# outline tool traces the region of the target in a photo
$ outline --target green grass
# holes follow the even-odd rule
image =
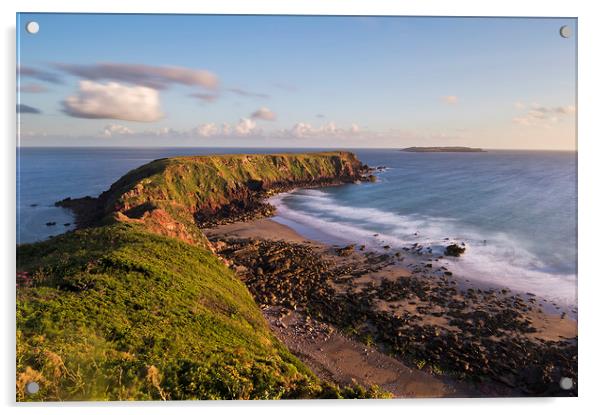
[[[258,308],[244,285],[208,251],[176,240],[148,233],[136,226],[122,224],[73,232],[46,242],[23,246],[18,249],[18,269],[33,275],[31,286],[18,288],[17,301],[17,325],[18,329],[17,376],[23,381],[36,378],[43,387],[34,400],[198,399],[276,398],[316,393],[316,378],[274,338],[268,329]],[[21,389],[17,398],[27,400]]]
[[[341,389],[321,382],[271,334],[260,311],[243,283],[208,250],[181,241],[147,232],[141,225],[119,224],[71,232],[44,242],[20,246],[17,252],[18,272],[27,272],[30,278],[17,289],[17,400],[61,400],[260,399],[330,397],[387,397],[378,389],[365,390],[359,387]],[[37,381],[41,386],[40,393],[30,396],[23,392],[28,381]]]
[[[307,183],[343,179],[349,180],[357,177],[362,167],[361,162],[350,152],[326,152],[305,154],[236,155],[181,157],[156,160],[131,171],[116,182],[100,196],[100,210],[106,224],[112,222],[117,212],[119,220],[135,219],[146,223],[153,222],[149,228],[158,233],[168,234],[163,222],[159,224],[149,214],[155,210],[165,212],[164,221],[171,221],[181,227],[180,235],[169,234],[206,246],[206,240],[197,228],[194,216],[197,212],[210,216],[224,206],[237,201],[249,201],[257,191],[253,187],[260,183],[261,190],[268,190],[274,186],[296,184],[302,185]]]
[[[100,197],[105,217],[95,227],[67,233],[47,241],[17,246],[17,400],[136,400],[324,398],[364,398],[389,396],[376,388],[364,389],[356,385],[342,389],[321,381],[274,337],[245,285],[207,249],[207,240],[194,221],[194,211],[222,205],[249,190],[248,181],[262,181],[264,188],[279,183],[295,183],[353,175],[362,164],[350,153],[319,153],[310,155],[250,155],[187,157],[157,160],[128,173]],[[35,395],[25,394],[25,384],[37,381],[42,389]]]
[[[315,180],[352,176],[362,165],[352,153],[344,152],[327,152],[307,154],[237,155],[181,157],[156,160],[130,172],[117,181],[105,195],[105,209],[107,213],[117,210],[129,210],[149,202],[154,203],[167,202],[197,209],[207,207],[215,207],[229,202],[234,195],[245,189],[245,185],[251,180],[261,181],[265,188],[281,183],[297,183]]]

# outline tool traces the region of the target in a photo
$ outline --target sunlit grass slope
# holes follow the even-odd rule
[[[125,220],[67,233],[47,241],[17,246],[17,400],[241,399],[380,396],[380,392],[357,388],[341,390],[320,381],[273,336],[246,287],[220,259],[204,246],[182,238],[160,234],[147,223]],[[197,164],[196,158],[156,161],[131,172],[115,184],[104,197],[107,203],[177,204],[188,210],[207,198],[221,197],[241,179],[283,180],[286,175],[277,173],[280,161],[262,167],[244,168],[246,156],[228,156],[221,161],[216,157],[210,157]],[[295,160],[277,156],[295,180],[318,174],[341,174],[319,161],[320,168],[308,167],[303,156]],[[34,380],[42,387],[36,395],[26,395],[25,385]],[[158,221],[153,226],[172,225]]]

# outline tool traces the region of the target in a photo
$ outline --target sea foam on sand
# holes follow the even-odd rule
[[[304,236],[327,243],[355,243],[377,251],[388,245],[394,250],[409,247],[416,243],[431,251],[435,257],[443,254],[446,245],[456,242],[466,244],[468,250],[459,258],[446,257],[438,261],[457,275],[486,285],[501,286],[522,292],[529,292],[567,306],[577,306],[577,275],[551,272],[538,258],[510,236],[501,232],[488,235],[479,234],[477,230],[459,226],[453,218],[440,218],[418,215],[402,215],[373,208],[339,205],[328,193],[315,189],[302,189],[272,197],[269,202],[277,208],[276,221],[291,227]],[[295,208],[288,207],[287,198],[294,198]]]

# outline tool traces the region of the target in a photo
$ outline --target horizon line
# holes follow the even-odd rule
[[[187,146],[183,145],[161,146],[139,146],[117,145],[82,145],[78,146],[68,145],[60,145],[56,146],[46,145],[17,145],[15,149],[26,148],[40,148],[49,149],[54,148],[58,149],[65,148],[81,148],[100,149],[104,148],[143,149],[159,149],[190,148],[209,149],[213,148],[218,149],[286,149],[330,149],[334,150],[338,149],[385,150],[401,150],[414,147],[420,148],[439,147],[459,147],[476,148],[488,151],[546,151],[569,152],[578,152],[578,148],[570,149],[531,148],[492,148],[480,147],[458,146],[428,146],[382,147],[352,147],[338,146],[334,147],[306,146],[295,146],[291,147],[283,146]]]

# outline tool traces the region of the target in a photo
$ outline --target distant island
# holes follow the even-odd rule
[[[476,148],[456,146],[450,147],[411,147],[400,150],[406,152],[484,152],[486,151],[480,148]]]

